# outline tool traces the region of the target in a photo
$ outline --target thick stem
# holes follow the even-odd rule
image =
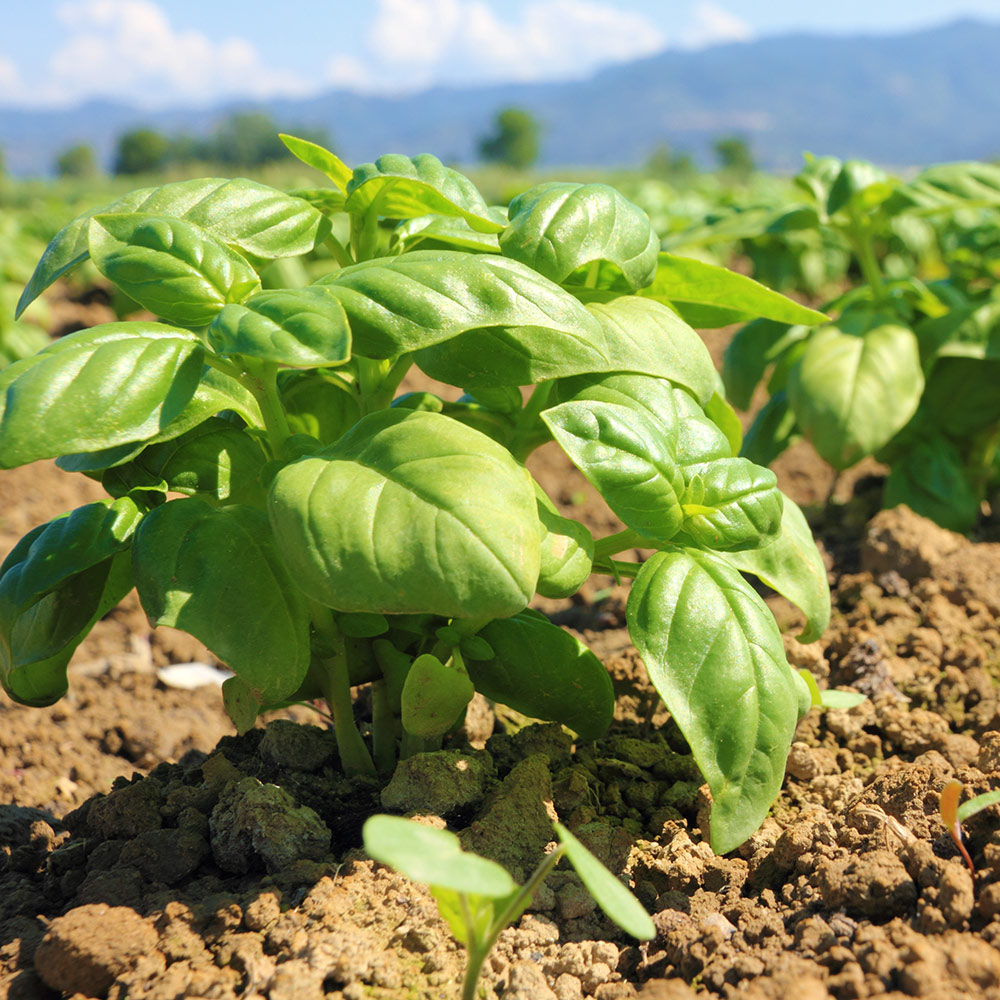
[[[592,573],[611,576],[620,582],[621,578],[635,578],[642,566],[636,562],[619,561],[608,558],[594,563],[592,567]]]
[[[359,262],[371,259],[375,256],[377,245],[378,215],[375,202],[368,209],[363,216],[351,215],[351,245],[355,260]]]
[[[273,457],[279,458],[285,441],[290,437],[291,433],[277,387],[277,365],[266,365],[259,371],[244,376],[242,380],[253,395],[259,405]]]
[[[875,301],[880,302],[886,300],[886,293],[883,278],[876,258],[869,228],[865,221],[855,210],[851,212],[850,240],[858,260],[861,271],[865,281],[870,287]]]
[[[629,549],[641,547],[644,539],[639,533],[631,529],[625,529],[619,532],[596,540],[594,548],[594,560],[595,564],[599,561],[603,562],[613,555]]]
[[[326,238],[324,244],[331,252],[336,260],[342,267],[346,267],[355,263],[354,259],[346,248],[336,238],[331,235]]]
[[[396,721],[389,702],[387,682],[383,679],[372,683],[371,689],[372,703],[372,741],[375,767],[379,774],[390,774],[396,766]]]

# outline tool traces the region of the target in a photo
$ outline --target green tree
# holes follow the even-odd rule
[[[540,126],[536,119],[527,111],[515,108],[509,108],[499,112],[494,119],[494,130],[492,134],[481,139],[479,143],[479,155],[485,161],[496,162],[518,169],[527,169],[538,159]]]
[[[79,143],[64,150],[57,158],[55,164],[56,173],[61,177],[89,178],[95,176],[99,171],[95,154],[91,145],[84,143]]]
[[[737,135],[719,137],[712,146],[721,169],[742,177],[746,177],[753,173],[756,167],[753,155],[748,142],[745,138]]]
[[[118,141],[114,169],[115,174],[135,174],[162,170],[168,159],[170,144],[167,138],[158,132],[147,128],[139,128],[127,132],[121,135]]]

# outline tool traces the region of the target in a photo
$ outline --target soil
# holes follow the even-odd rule
[[[948,779],[960,778],[970,796],[1000,785],[1000,543],[968,541],[901,508],[876,514],[878,468],[869,467],[830,494],[834,476],[805,445],[782,457],[778,470],[784,490],[808,507],[830,569],[835,616],[824,638],[807,646],[797,642],[798,612],[780,598],[770,597],[792,664],[808,667],[823,686],[850,686],[870,698],[856,709],[812,712],[799,724],[783,791],[760,831],[737,851],[719,858],[706,845],[707,790],[649,684],[624,628],[624,589],[593,582],[577,600],[541,603],[557,622],[578,631],[607,664],[619,695],[615,726],[597,743],[574,745],[558,726],[531,726],[481,702],[446,757],[412,760],[384,790],[338,777],[333,736],[302,708],[235,737],[216,685],[187,690],[166,686],[159,671],[168,664],[215,661],[203,646],[181,633],[151,629],[133,596],[98,624],[71,664],[69,695],[47,710],[0,702],[0,998],[291,1000],[457,997],[464,960],[428,892],[364,857],[358,832],[366,814],[389,807],[459,831],[468,847],[495,858],[522,880],[546,850],[556,815],[630,885],[652,915],[659,935],[640,947],[603,917],[571,870],[554,870],[528,913],[502,935],[483,977],[488,996],[530,1000],[691,1000],[695,995],[760,999],[1000,997],[1000,833],[994,808],[965,824],[976,875],[970,875],[937,814],[937,795]],[[102,494],[95,483],[39,463],[0,474],[0,558],[30,526]],[[554,498],[601,533],[615,527],[613,516],[556,450],[542,449],[533,469]]]

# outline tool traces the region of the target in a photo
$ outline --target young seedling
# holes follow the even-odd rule
[[[961,823],[987,808],[1000,802],[1000,790],[981,794],[959,805],[963,787],[960,781],[953,779],[944,786],[939,796],[939,811],[942,819],[952,838],[974,877],[975,871],[973,862],[963,842]]]
[[[196,179],[140,190],[71,222],[51,241],[21,298],[22,309],[58,278],[89,258],[107,280],[160,319],[110,323],[71,334],[0,371],[0,470],[47,458],[99,481],[110,495],[26,534],[0,567],[0,680],[14,700],[44,706],[66,693],[66,663],[91,626],[134,586],[150,621],[191,632],[234,672],[223,691],[227,710],[242,732],[268,707],[324,699],[334,720],[341,765],[349,776],[388,775],[400,756],[440,746],[477,691],[528,716],[562,723],[586,740],[601,736],[613,717],[613,685],[599,660],[580,641],[528,607],[534,595],[569,598],[592,574],[635,579],[626,610],[630,634],[712,790],[711,845],[727,853],[757,829],[779,791],[794,727],[811,702],[804,682],[788,664],[774,617],[743,574],[755,575],[804,610],[807,642],[823,633],[830,611],[826,572],[800,509],[778,490],[774,474],[739,456],[740,429],[702,340],[683,318],[768,316],[802,324],[826,318],[737,274],[662,253],[647,215],[606,184],[541,184],[515,198],[508,209],[488,206],[469,179],[430,156],[387,156],[352,169],[323,147],[286,136],[288,148],[333,184],[291,195],[248,180]],[[626,526],[602,539],[559,511],[524,465],[535,448],[554,439]],[[371,739],[355,725],[351,687],[371,685]],[[413,366],[456,391],[398,393]],[[654,549],[645,564],[621,554]]]
[[[603,912],[629,935],[643,941],[655,937],[654,923],[635,897],[560,823],[553,824],[560,844],[544,858],[524,886],[518,886],[503,867],[494,862],[462,850],[457,835],[396,816],[380,815],[369,817],[363,828],[364,849],[372,858],[431,888],[440,912],[456,940],[467,949],[467,962],[461,1000],[474,1000],[482,968],[500,933],[524,912],[548,874],[565,855]]]

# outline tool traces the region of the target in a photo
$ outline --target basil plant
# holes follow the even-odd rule
[[[753,574],[803,608],[809,638],[823,631],[830,611],[824,569],[800,510],[778,491],[773,473],[737,456],[741,432],[703,343],[682,316],[704,308],[814,322],[824,318],[735,273],[662,254],[645,213],[604,184],[543,183],[514,199],[508,210],[489,207],[469,180],[431,156],[387,156],[352,170],[322,147],[286,136],[291,152],[326,175],[331,185],[290,195],[248,180],[196,179],[140,190],[71,222],[50,242],[21,299],[22,309],[60,276],[89,258],[105,278],[159,319],[110,323],[72,334],[0,372],[0,469],[48,458],[99,481],[110,496],[31,530],[0,567],[0,672],[5,690],[20,703],[45,706],[65,694],[67,661],[88,630],[134,586],[151,623],[184,629],[202,641],[234,674],[223,687],[226,706],[240,731],[270,707],[323,698],[332,714],[343,770],[350,775],[388,774],[399,757],[436,746],[459,723],[474,692],[592,739],[603,734],[614,714],[611,681],[597,658],[581,642],[529,607],[534,595],[569,597],[593,574],[635,579],[626,611],[631,635],[712,790],[711,843],[727,852],[757,829],[779,789],[793,729],[811,701],[805,683],[787,664],[776,623],[744,573]],[[554,439],[604,497],[625,528],[601,539],[559,511],[524,465],[534,448]],[[397,392],[413,366],[460,393]],[[363,734],[353,719],[352,686],[370,684],[372,727]],[[656,550],[643,564],[619,556],[638,548]]]

